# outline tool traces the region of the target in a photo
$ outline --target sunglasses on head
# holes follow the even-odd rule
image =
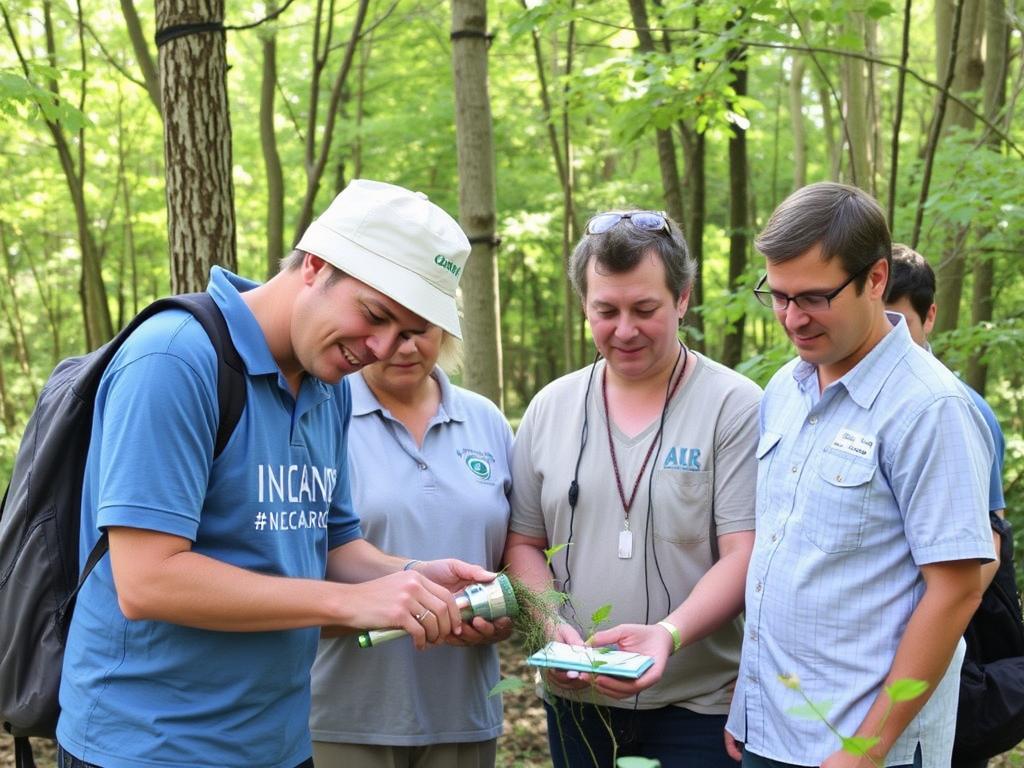
[[[652,211],[632,211],[628,212],[606,212],[595,215],[588,222],[586,226],[586,234],[599,234],[606,233],[623,220],[629,221],[632,226],[639,230],[656,232],[661,231],[669,231],[668,221],[663,213]]]

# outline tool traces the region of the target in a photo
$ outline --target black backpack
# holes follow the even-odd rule
[[[219,426],[213,455],[221,453],[239,420],[246,402],[244,364],[233,344],[224,317],[208,292],[163,298],[146,307],[114,339],[92,353],[60,361],[49,378],[28,421],[16,458],[9,486],[0,505],[0,718],[6,731],[14,736],[17,765],[34,766],[27,736],[54,737],[59,710],[58,694],[64,650],[76,594],[92,569],[108,549],[107,535],[104,531],[79,575],[79,539],[82,485],[91,432],[95,400],[100,379],[117,350],[141,322],[167,309],[183,309],[193,314],[208,335],[218,355]]]
[[[1001,536],[1000,561],[998,569],[965,633],[967,651],[962,670],[953,757],[955,761],[980,761],[1005,752],[1024,740],[1024,624],[1014,565],[1012,531],[1008,522],[990,512],[992,527]]]

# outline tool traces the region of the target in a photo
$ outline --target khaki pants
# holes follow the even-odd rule
[[[408,747],[404,746],[369,745],[313,741],[313,755],[315,768],[494,768],[496,757],[496,738],[482,742],[450,743]]]

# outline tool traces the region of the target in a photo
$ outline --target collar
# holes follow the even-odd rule
[[[255,375],[279,373],[279,368],[270,351],[262,330],[248,306],[241,297],[242,293],[257,287],[258,283],[245,279],[219,266],[213,266],[211,270],[207,290],[212,296],[224,315],[232,339],[249,373]]]
[[[870,408],[895,367],[915,345],[910,335],[905,319],[900,313],[887,311],[885,315],[892,328],[867,354],[864,358],[841,378],[829,385],[826,390],[839,385],[843,386],[855,402],[863,408]],[[793,370],[793,377],[802,391],[817,386],[817,366],[800,359]]]
[[[461,402],[455,397],[454,388],[446,374],[439,366],[435,366],[431,374],[439,384],[441,392],[441,402],[438,410],[437,417],[440,421],[453,421],[464,422],[466,418],[465,410]],[[361,371],[349,377],[352,402],[352,413],[353,417],[363,416],[377,412],[388,415],[387,411],[380,403],[369,387]]]

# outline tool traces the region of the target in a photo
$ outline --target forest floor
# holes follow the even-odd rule
[[[523,663],[520,651],[514,643],[503,643],[501,659],[503,677],[518,677],[526,683],[521,688],[504,694],[505,723],[504,734],[498,741],[497,768],[540,768],[551,764],[547,756],[546,721],[543,708],[534,691],[533,671]],[[1011,752],[990,761],[989,768],[1024,768],[1024,744]],[[36,761],[38,768],[55,768],[53,743],[43,740],[33,740],[36,752]],[[14,768],[13,743],[9,737],[0,736],[0,768]]]

